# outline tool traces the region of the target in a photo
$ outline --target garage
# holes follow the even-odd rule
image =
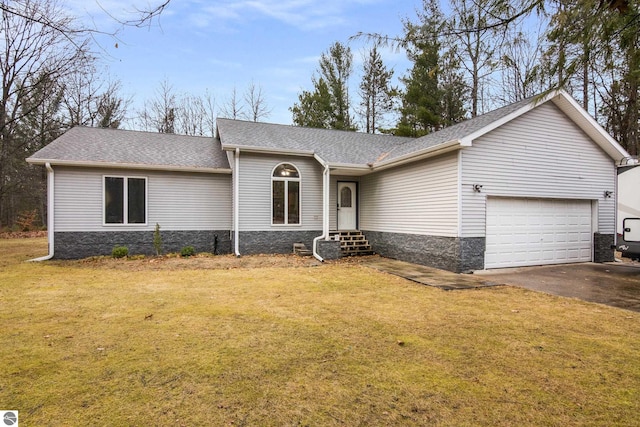
[[[487,201],[486,214],[486,237],[485,268],[496,268],[582,262],[592,261],[592,225],[591,200],[581,200],[533,199],[488,197]]]

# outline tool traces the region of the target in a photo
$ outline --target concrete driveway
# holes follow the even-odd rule
[[[616,263],[597,264],[593,263],[582,263],[547,266],[515,268],[478,271],[473,274],[480,278],[501,284],[517,286],[561,296],[570,297],[640,312],[640,264]]]

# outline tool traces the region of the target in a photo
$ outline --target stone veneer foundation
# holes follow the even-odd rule
[[[55,248],[54,257],[60,259],[75,259],[101,255],[111,255],[114,246],[126,246],[131,254],[155,255],[155,250],[153,245],[154,231],[109,231],[107,232],[55,232],[54,237]],[[196,252],[205,252],[221,254],[231,253],[230,230],[215,230],[179,231],[161,230],[163,253],[178,252],[185,246],[193,246]]]
[[[322,234],[322,231],[295,231],[284,230],[280,231],[240,231],[239,236],[239,251],[241,255],[260,254],[284,254],[293,253],[293,243],[304,243],[307,249],[311,250],[314,238]]]
[[[594,233],[594,241],[593,239],[594,251],[593,258],[594,262],[602,263],[605,262],[611,262],[615,261],[615,256],[613,246],[615,243],[615,236],[612,234],[606,234]]]
[[[486,243],[485,238],[458,238],[435,236],[369,231],[363,231],[370,243],[373,250],[383,256],[405,261],[460,273],[484,268],[484,254]]]

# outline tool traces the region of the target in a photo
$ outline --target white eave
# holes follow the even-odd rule
[[[371,169],[368,165],[362,164],[331,163],[329,164],[332,174],[336,175],[353,176],[362,176],[371,173]]]
[[[142,170],[168,171],[202,173],[215,174],[231,174],[231,168],[213,168],[195,167],[172,165],[153,165],[133,163],[121,163],[109,162],[87,161],[65,160],[45,159],[41,159],[27,158],[26,161],[31,164],[44,165],[48,163],[54,166],[68,166],[79,167],[127,169]]]

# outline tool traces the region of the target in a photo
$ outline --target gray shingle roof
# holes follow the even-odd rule
[[[29,161],[39,163],[46,161],[77,163],[105,163],[105,165],[121,164],[130,166],[200,169],[228,169],[229,165],[226,154],[222,150],[217,139],[210,137],[198,137],[170,134],[83,127],[74,127],[30,157]]]
[[[255,147],[276,150],[285,150],[311,152],[316,154],[329,163],[354,164],[366,164],[374,161],[382,155],[392,150],[396,145],[406,143],[413,140],[408,138],[384,135],[322,129],[226,119],[217,119],[218,132],[223,146]]]
[[[228,160],[222,148],[238,147],[263,149],[267,151],[302,152],[315,154],[331,164],[360,165],[392,161],[450,141],[460,140],[492,124],[535,101],[529,98],[466,121],[420,138],[409,138],[384,135],[300,127],[295,126],[225,119],[217,119],[219,139],[215,138],[108,129],[77,127],[73,128],[29,158],[29,162],[40,163],[47,161],[66,163],[83,163],[113,165],[127,165],[142,167],[205,169],[229,169]]]
[[[388,161],[450,141],[461,139],[505,117],[532,102],[531,98],[501,108],[491,112],[446,128],[419,138],[409,138],[384,135],[310,128],[226,119],[217,119],[218,132],[223,147],[250,147],[271,150],[288,150],[315,153],[330,164],[352,164],[365,165],[382,161]]]

